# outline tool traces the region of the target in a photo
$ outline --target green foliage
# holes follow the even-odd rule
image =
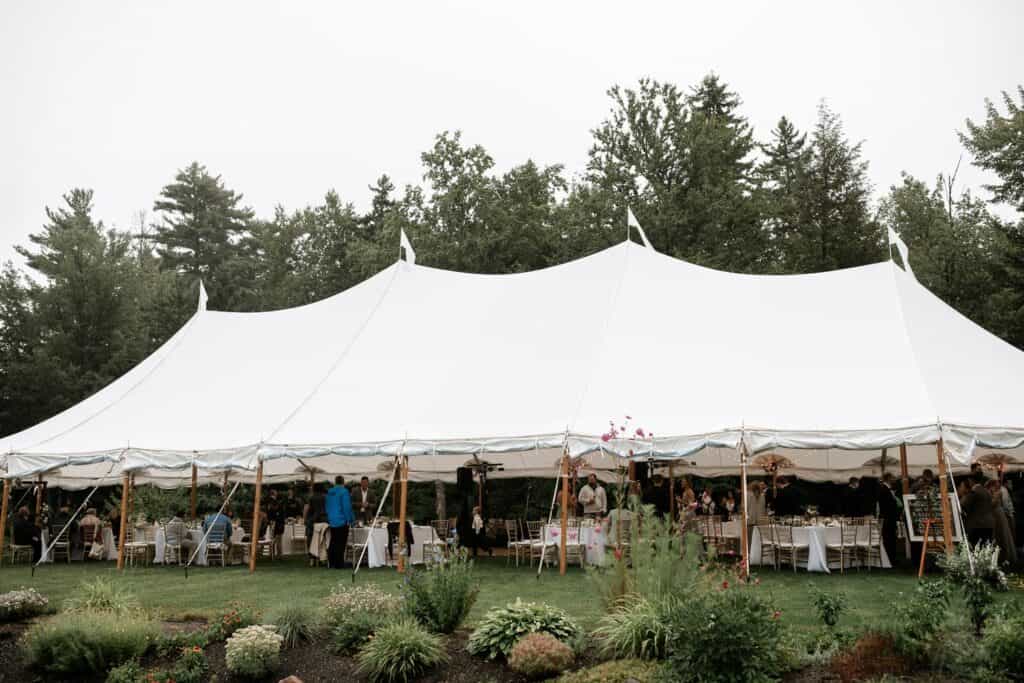
[[[827,628],[835,629],[846,606],[846,597],[844,593],[824,591],[809,583],[809,591],[811,599],[820,619]]]
[[[386,625],[379,629],[358,654],[359,671],[373,681],[408,681],[418,678],[431,669],[447,661],[447,657],[442,639],[428,631],[413,619],[400,619]]]
[[[272,620],[283,640],[285,647],[294,647],[304,642],[309,642],[316,639],[321,627],[317,614],[300,604],[290,603],[279,608]]]
[[[143,680],[140,676],[139,680],[145,683],[203,683],[208,680],[209,665],[206,656],[200,647],[187,647],[182,649],[173,667],[167,670],[160,669],[148,672]],[[130,668],[125,673],[126,678],[130,674]],[[127,678],[122,680],[134,680]]]
[[[261,616],[259,611],[244,603],[238,602],[232,602],[226,610],[219,615],[217,619],[208,625],[206,634],[210,641],[218,641],[227,639],[240,629],[259,624]]]
[[[939,566],[945,571],[945,578],[952,585],[958,587],[975,629],[976,634],[981,635],[982,630],[990,614],[990,608],[994,601],[993,588],[1000,590],[1008,590],[1008,583],[1005,575],[997,565],[998,549],[992,542],[979,543],[972,551],[967,544],[961,544],[954,553],[941,556],[938,561]],[[973,558],[967,554],[973,552]]]
[[[393,614],[399,611],[401,607],[401,600],[396,596],[386,592],[371,584],[353,586],[342,583],[336,586],[324,601],[323,605],[326,621],[332,625],[340,624],[355,615],[364,614],[371,614],[383,616]]]
[[[492,659],[508,656],[512,648],[520,638],[529,633],[546,633],[563,642],[569,642],[578,637],[581,632],[580,628],[563,610],[541,603],[522,602],[518,599],[504,607],[493,609],[484,616],[470,637],[467,648],[471,654]]]
[[[20,621],[44,614],[49,610],[48,599],[33,588],[24,588],[0,594],[0,623]]]
[[[94,613],[100,613],[105,612],[117,614],[122,614],[138,609],[138,601],[135,595],[122,586],[102,577],[98,577],[94,579],[82,582],[73,596],[65,600],[64,607],[65,612]]]
[[[522,675],[531,680],[545,678],[563,672],[573,664],[575,658],[572,648],[546,633],[530,633],[521,638],[514,646],[508,658],[508,665],[511,670]]]
[[[675,681],[757,681],[775,679],[785,667],[781,646],[783,633],[776,610],[751,587],[737,587],[699,593],[685,600],[678,601],[669,616],[670,637],[667,648],[667,664]]]
[[[659,660],[664,658],[669,637],[668,615],[674,610],[676,599],[668,597],[655,602],[642,597],[624,603],[604,616],[594,634],[604,654],[619,659],[630,658]]]
[[[340,654],[349,654],[361,648],[380,627],[388,622],[389,617],[367,612],[359,612],[350,615],[340,621],[335,623],[331,630],[330,637],[331,649]]]
[[[1018,611],[1012,615],[1002,615],[992,620],[985,629],[982,641],[982,650],[985,662],[995,671],[1008,676],[1020,678],[1024,673],[1024,615]]]
[[[100,673],[128,661],[141,657],[155,641],[159,633],[157,625],[149,620],[124,614],[108,613],[70,613],[33,625],[26,634],[23,643],[26,659],[33,667],[52,674],[69,675],[80,675]]]
[[[143,678],[144,671],[138,660],[132,659],[109,670],[105,679],[105,683],[139,683]]]
[[[663,679],[660,666],[650,661],[630,659],[623,659],[606,662],[593,667],[565,674],[557,679],[557,683],[629,683],[633,681],[637,683],[654,683]]]
[[[944,583],[937,581],[925,581],[918,584],[913,593],[908,596],[900,593],[895,600],[892,619],[882,629],[892,640],[897,651],[913,661],[924,661],[948,617],[949,589]]]
[[[225,646],[225,659],[228,670],[235,675],[246,678],[262,678],[277,668],[283,637],[275,632],[273,627],[262,625],[251,625],[237,630],[227,640]]]
[[[445,563],[434,564],[423,570],[414,569],[408,572],[406,582],[403,588],[404,610],[424,626],[436,633],[451,633],[465,620],[477,597],[479,586],[473,575],[473,563],[466,550],[462,549]]]

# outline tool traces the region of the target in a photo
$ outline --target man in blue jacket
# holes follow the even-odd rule
[[[340,475],[335,478],[335,485],[327,492],[325,505],[330,531],[330,540],[328,550],[328,567],[333,568],[344,568],[345,549],[347,545],[349,526],[355,522],[349,491],[344,485],[344,478]]]

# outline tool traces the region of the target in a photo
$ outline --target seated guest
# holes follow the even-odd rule
[[[57,513],[51,521],[53,528],[51,531],[51,543],[55,540],[58,533],[63,532],[61,540],[67,542],[68,553],[72,553],[76,552],[80,545],[79,526],[77,522],[72,519],[72,513],[68,502],[64,499],[61,503]]]
[[[13,534],[14,544],[24,546],[30,546],[32,549],[32,559],[33,563],[38,562],[41,556],[42,547],[41,544],[41,533],[39,528],[32,522],[29,511],[28,506],[22,506],[18,511],[13,524]]]
[[[79,522],[79,531],[80,537],[83,543],[91,543],[95,540],[100,540],[101,534],[102,522],[98,516],[95,508],[89,507]]]
[[[232,523],[230,517],[223,513],[217,512],[206,515],[202,526],[204,535],[212,528],[219,532],[223,532],[225,544],[230,544],[232,535]]]

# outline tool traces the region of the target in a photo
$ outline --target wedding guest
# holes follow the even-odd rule
[[[684,477],[682,484],[683,488],[679,503],[681,504],[681,509],[685,511],[690,510],[692,505],[696,502],[696,495],[693,488],[692,483],[689,477]]]
[[[847,517],[859,517],[864,516],[863,492],[860,487],[860,480],[856,477],[850,477],[847,487],[844,487],[841,497],[841,510],[843,515]]]
[[[985,488],[985,478],[983,473],[979,471],[972,474],[972,489],[961,499],[961,508],[964,518],[964,524],[969,543],[973,546],[983,541],[993,541],[994,518],[993,513],[993,500],[991,495]]]
[[[748,485],[747,512],[747,520],[748,526],[754,526],[768,521],[767,512],[766,485],[761,481],[755,481]]]
[[[355,491],[353,497],[353,503],[357,516],[363,523],[367,525],[371,523],[375,514],[377,504],[375,498],[370,490],[370,481],[367,476],[363,476],[360,481],[359,487]]]
[[[323,483],[314,483],[312,495],[309,500],[305,505],[303,511],[303,516],[305,527],[307,553],[313,540],[315,524],[326,522],[326,514]]]
[[[986,487],[993,499],[993,539],[1000,550],[1000,562],[1008,562],[1014,566],[1017,561],[1017,553],[1010,527],[1009,520],[1002,503],[1002,487],[998,479],[988,480]]]
[[[581,489],[579,495],[579,499],[583,506],[584,517],[594,519],[592,518],[602,517],[607,514],[607,496],[604,487],[599,483],[595,474],[591,472],[588,476],[587,482]]]
[[[114,539],[116,540],[120,538],[121,519],[119,507],[116,504],[111,510],[109,514],[109,522]]]
[[[665,485],[664,478],[659,474],[655,474],[651,479],[647,488],[644,493],[643,500],[644,504],[653,506],[657,515],[661,517],[668,513],[669,507],[669,493],[667,485]]]
[[[915,481],[911,488],[911,493],[918,494],[936,485],[934,474],[931,469],[924,469],[921,477]]]
[[[280,557],[282,553],[283,543],[283,537],[287,516],[284,501],[279,497],[277,489],[271,489],[268,501],[266,514],[270,524],[273,526],[273,548],[272,552],[274,557]]]
[[[344,476],[338,475],[335,479],[335,485],[328,491],[325,501],[325,505],[330,531],[330,542],[328,546],[328,567],[336,569],[343,569],[348,566],[344,561],[350,526],[355,523],[355,518],[348,489],[344,485]]]
[[[14,544],[24,546],[30,546],[32,549],[32,563],[38,562],[41,556],[42,549],[41,542],[41,530],[35,525],[31,519],[28,507],[23,505],[18,511],[13,523],[13,540]]]
[[[894,489],[895,480],[892,474],[887,472],[883,476],[878,492],[878,507],[881,520],[881,527],[882,541],[887,555],[891,561],[895,558],[898,547],[897,531],[900,514],[900,508],[899,499]]]
[[[731,488],[722,499],[719,508],[722,512],[724,521],[728,521],[738,514],[737,505]]]
[[[222,533],[225,545],[230,546],[232,538],[232,522],[230,516],[230,509],[223,512],[215,511],[208,514],[204,519],[202,526],[204,537],[211,529],[216,533]]]
[[[86,509],[85,513],[82,517],[79,524],[80,535],[83,540],[92,540],[100,537],[101,533],[102,522],[98,516],[96,508],[92,507]],[[91,528],[91,532],[85,530]]]
[[[779,477],[777,483],[778,491],[773,502],[775,514],[780,517],[795,516],[801,514],[802,509],[800,494],[796,488],[792,486],[788,478],[783,477]]]

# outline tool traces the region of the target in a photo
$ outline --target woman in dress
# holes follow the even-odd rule
[[[1000,562],[1008,562],[1014,566],[1017,561],[1017,553],[1005,508],[1001,491],[1002,487],[998,478],[988,481],[986,487],[993,498],[993,538],[1000,551]]]

